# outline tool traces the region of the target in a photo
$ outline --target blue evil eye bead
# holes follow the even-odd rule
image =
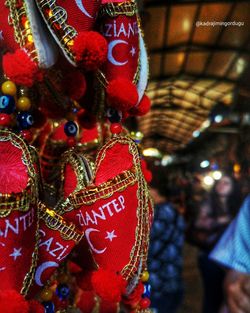
[[[143,297],[145,297],[150,298],[151,290],[151,285],[147,283],[144,285],[144,290]]]
[[[33,116],[29,113],[31,112],[24,111],[23,112],[19,112],[17,115],[17,119],[18,125],[21,129],[27,129],[31,128],[34,122]]]
[[[69,285],[63,284],[59,284],[56,290],[56,293],[59,298],[59,299],[64,300],[68,298],[70,294],[70,290],[68,286]]]
[[[65,123],[64,127],[64,131],[67,136],[76,136],[78,129],[78,128],[76,123],[72,121],[69,121]]]
[[[106,113],[108,120],[112,123],[119,123],[122,119],[122,114],[121,112],[116,110],[113,108],[108,108]]]
[[[45,313],[55,313],[55,307],[53,302],[49,301],[45,302],[42,302],[43,307],[44,305]]]
[[[13,97],[9,95],[1,95],[0,98],[0,111],[1,113],[5,113],[10,114],[14,112],[15,108],[15,102],[14,97]]]

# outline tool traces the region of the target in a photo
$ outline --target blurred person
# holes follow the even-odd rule
[[[248,195],[245,200],[237,216],[227,229],[211,253],[210,258],[222,265],[228,270],[224,284],[228,308],[230,313],[250,313],[250,226],[250,195]]]
[[[239,186],[236,180],[232,176],[224,175],[220,180],[216,181],[212,189],[207,198],[201,204],[198,216],[195,223],[195,232],[197,244],[201,249],[198,259],[198,264],[203,284],[204,291],[202,313],[218,313],[220,310],[224,300],[223,289],[223,283],[225,276],[225,271],[215,262],[209,258],[209,254],[227,227],[236,215],[241,204],[241,198]]]
[[[155,204],[155,213],[151,233],[151,237],[149,251],[148,266],[150,274],[149,282],[150,282],[152,289],[151,299],[152,307],[158,313],[175,313],[182,302],[183,294],[183,289],[182,272],[183,264],[182,251],[184,240],[184,219],[173,206],[169,202],[170,191],[167,185],[166,177],[163,171],[159,169],[155,174],[150,185],[150,192]]]

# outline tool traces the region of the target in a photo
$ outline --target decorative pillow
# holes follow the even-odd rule
[[[38,222],[37,205],[39,182],[38,165],[34,164],[31,148],[26,145],[22,138],[11,132],[6,130],[0,130],[0,290],[13,289],[25,295],[28,293],[33,278],[38,256]]]

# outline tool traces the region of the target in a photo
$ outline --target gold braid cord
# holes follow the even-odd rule
[[[10,25],[13,26],[15,39],[16,41],[20,46],[20,47],[25,48],[32,60],[37,62],[38,58],[37,52],[34,44],[32,32],[25,2],[26,1],[10,0],[6,0],[5,4],[9,9],[9,13],[8,20]]]
[[[16,147],[22,151],[22,162],[26,165],[28,174],[28,181],[27,186],[22,193],[4,194],[0,194],[0,218],[8,216],[14,210],[22,212],[26,212],[33,204],[36,208],[36,202],[38,198],[38,176],[35,170],[34,165],[34,152],[27,145],[21,137],[10,131],[6,130],[0,130],[0,142],[10,142]],[[37,263],[38,257],[39,226],[38,210],[37,213],[37,222],[36,231],[35,235],[36,241],[34,249],[32,256],[31,265],[29,270],[25,276],[23,282],[23,286],[20,292],[24,295],[27,295],[30,287],[33,280]]]
[[[68,240],[72,240],[76,242],[77,243],[79,243],[83,237],[84,234],[77,230],[76,226],[72,223],[68,223],[58,214],[55,211],[48,208],[43,204],[39,202],[40,215],[40,219],[42,219],[45,223],[48,228],[54,230],[58,231],[63,239]]]
[[[137,146],[132,139],[125,137],[115,137],[106,143],[100,151],[99,151],[96,162],[94,177],[101,163],[106,155],[106,151],[116,144],[118,143],[130,146],[129,147],[129,151],[133,157],[133,168],[122,173],[102,184],[98,186],[91,185],[78,192],[72,194],[66,199],[65,204],[60,208],[59,213],[62,214],[82,205],[90,205],[101,199],[109,198],[114,193],[125,189],[128,187],[138,183],[138,192],[137,190],[138,206],[136,212],[138,223],[135,232],[135,243],[131,251],[129,263],[123,268],[122,273],[123,277],[127,280],[133,278],[134,274],[137,270],[140,263],[142,264],[141,268],[144,269],[146,265],[149,241],[149,230],[150,226],[149,215],[149,206],[150,200],[146,182],[142,173],[140,162],[140,158]]]
[[[74,43],[74,39],[78,34],[75,28],[68,24],[67,23],[67,13],[65,9],[57,5],[56,0],[38,0],[36,2],[38,6],[40,12],[49,28],[51,29],[55,39],[60,46],[61,46],[68,57],[75,63],[75,58],[72,52],[71,48]]]
[[[101,8],[99,12],[99,16],[107,15],[111,17],[114,17],[120,15],[133,16],[138,13],[137,6],[135,2],[136,1],[126,1],[128,2],[116,3],[107,3],[101,6]]]

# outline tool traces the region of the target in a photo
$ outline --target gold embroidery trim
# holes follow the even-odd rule
[[[84,234],[78,231],[73,223],[68,223],[58,214],[53,210],[47,208],[44,204],[40,203],[39,202],[40,213],[40,217],[45,223],[47,227],[53,230],[59,231],[62,238],[66,240],[72,240],[76,242],[77,244],[83,238]]]
[[[73,206],[80,206],[84,204],[89,205],[94,203],[99,200],[108,198],[116,192],[122,191],[129,186],[133,185],[137,182],[136,175],[131,171],[127,171],[120,174],[114,178],[98,186],[89,186],[86,188],[69,196],[70,202]]]
[[[11,26],[13,26],[14,30],[14,34],[16,42],[23,48],[27,49],[29,55],[32,59],[33,60],[37,61],[38,57],[36,49],[34,44],[32,32],[29,19],[28,20],[27,9],[24,1],[10,0],[6,0],[5,5],[9,8],[9,12],[8,21]],[[23,23],[24,18],[25,19],[27,20]]]
[[[26,212],[29,210],[31,203],[35,203],[35,200],[30,191],[31,187],[29,186],[22,192],[18,193],[6,194],[1,194],[0,192],[0,217],[2,217],[6,214],[7,215],[12,211],[16,210],[19,211]]]
[[[136,1],[126,1],[128,2],[116,3],[107,3],[101,6],[99,13],[100,16],[107,15],[111,17],[115,17],[119,15],[133,16],[133,15],[137,14],[138,10],[137,11],[137,6],[135,2]]]
[[[77,35],[77,31],[71,26],[67,24],[67,14],[66,10],[62,7],[56,5],[56,0],[38,0],[36,2],[45,21],[48,25],[56,37],[56,39],[60,45],[62,45],[68,57],[75,63],[75,58],[73,52],[72,54],[71,48],[74,42],[73,40]]]

